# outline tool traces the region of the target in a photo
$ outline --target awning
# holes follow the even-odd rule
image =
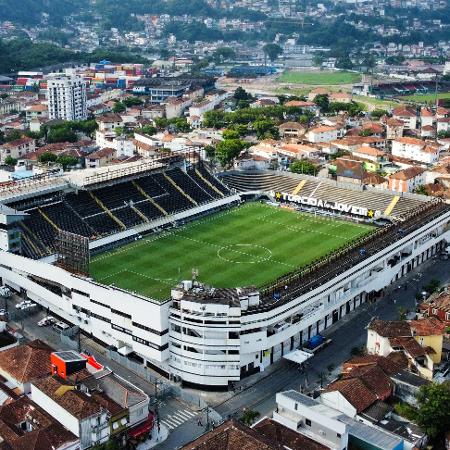
[[[285,359],[292,361],[296,363],[301,364],[313,356],[313,354],[300,350],[296,350],[294,351],[289,353],[285,355],[284,356]]]
[[[128,431],[128,436],[132,438],[137,438],[143,435],[144,434],[148,433],[152,430],[154,422],[154,417],[151,413],[146,420]]]

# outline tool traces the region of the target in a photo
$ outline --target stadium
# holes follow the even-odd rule
[[[3,251],[0,266],[1,281],[22,296],[30,299],[119,353],[184,383],[205,387],[224,387],[264,368],[291,352],[362,304],[382,295],[384,288],[439,252],[449,239],[450,210],[444,202],[413,195],[404,195],[340,184],[332,181],[280,172],[252,172],[230,171],[214,175],[196,153],[181,155],[169,154],[116,167],[61,173],[52,173],[0,186],[0,244]]]

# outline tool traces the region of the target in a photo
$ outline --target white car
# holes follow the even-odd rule
[[[52,316],[46,316],[38,322],[38,326],[41,327],[47,326],[56,323],[56,319]]]
[[[34,306],[36,305],[31,301],[29,300],[25,300],[21,302],[15,305],[17,309],[25,310]]]

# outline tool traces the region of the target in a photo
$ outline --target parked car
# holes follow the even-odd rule
[[[16,309],[26,309],[32,305],[34,303],[29,300],[25,300],[15,305]]]
[[[70,328],[71,327],[63,322],[56,322],[53,326],[54,329],[59,332],[64,331]]]
[[[38,326],[41,327],[43,327],[55,324],[58,321],[52,316],[46,316],[38,322]]]

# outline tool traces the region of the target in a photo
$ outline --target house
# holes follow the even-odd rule
[[[391,140],[403,137],[404,130],[405,126],[403,121],[398,119],[392,118],[388,118],[386,121],[386,139]]]
[[[421,128],[423,129],[426,126],[433,126],[434,122],[434,113],[430,109],[426,107],[422,107],[420,113]]]
[[[104,167],[110,164],[117,156],[117,151],[113,148],[106,147],[93,152],[88,155],[85,160],[86,168],[95,168]]]
[[[118,114],[106,114],[95,119],[98,125],[98,130],[104,132],[109,132],[113,131],[117,128],[123,127],[123,122],[122,117]]]
[[[277,409],[273,414],[273,420],[329,449],[343,450],[349,448],[364,448],[398,450],[403,449],[403,439],[372,424],[367,424],[355,419],[338,409],[324,402],[323,395],[317,400],[293,390],[278,393],[276,397]]]
[[[7,157],[18,159],[22,158],[26,155],[35,151],[35,140],[27,137],[23,137],[23,138],[2,144],[0,144],[0,162],[3,163]]]
[[[21,396],[5,404],[0,407],[0,450],[45,450],[49,449],[56,450],[79,450],[80,446],[80,440],[74,434],[64,427],[50,414],[46,412],[35,403],[25,396]]]
[[[330,103],[341,103],[348,104],[352,102],[352,95],[348,93],[344,92],[334,92],[329,95],[329,99]]]
[[[299,108],[315,113],[319,110],[317,106],[314,102],[310,101],[291,100],[284,103],[285,108],[286,107],[292,107]]]
[[[300,159],[306,158],[310,159],[314,159],[319,157],[321,153],[320,149],[315,147],[301,144],[284,144],[278,148],[278,154],[289,157],[289,158]]]
[[[202,435],[198,438],[182,447],[181,450],[281,450],[288,448],[292,450],[328,450],[328,447],[286,427],[281,422],[265,418],[250,428],[235,420],[228,420],[207,433]]]
[[[346,158],[337,158],[335,164],[336,162],[336,173],[338,182],[343,182],[355,184],[363,184],[363,180],[365,176],[365,170],[364,172],[363,162],[350,159]]]
[[[329,142],[335,141],[338,137],[338,130],[336,127],[326,126],[321,126],[311,129],[306,133],[306,137],[308,141],[312,143]]]
[[[30,122],[35,119],[46,119],[48,116],[48,107],[45,105],[41,103],[31,105],[27,106],[25,111],[26,113],[26,118],[27,122]]]
[[[278,127],[280,137],[283,139],[301,139],[305,136],[307,129],[305,126],[297,122],[285,122]]]
[[[392,155],[429,164],[435,164],[439,159],[440,149],[440,145],[432,141],[424,141],[420,139],[408,137],[401,137],[392,141]]]
[[[414,108],[406,107],[402,107],[394,108],[393,113],[393,118],[403,122],[405,130],[415,130],[417,127],[417,114]]]
[[[403,352],[408,359],[408,365],[410,370],[426,379],[433,379],[434,364],[439,363],[442,355],[442,345],[443,341],[442,336],[445,330],[444,324],[435,318],[432,323],[429,319],[421,319],[414,321],[392,321],[372,320],[368,327],[367,348],[368,353],[377,355],[386,356],[393,352]]]
[[[12,348],[0,351],[0,375],[7,379],[13,385],[19,388],[25,394],[31,393],[31,383],[37,380],[47,377],[51,372],[50,361],[50,355],[53,349],[43,342],[39,340],[35,340]]]
[[[450,326],[450,294],[447,289],[442,292],[433,294],[428,298],[426,302],[420,305],[420,311],[424,314],[429,317],[434,317],[440,320],[448,326]]]
[[[392,174],[388,178],[388,189],[397,192],[412,192],[418,187],[425,184],[425,169],[416,166],[404,169]]]
[[[450,132],[450,117],[444,117],[446,118],[441,118],[437,119],[437,125],[436,129],[437,133],[446,133]]]
[[[192,105],[192,99],[188,98],[187,99],[183,98],[171,97],[165,102],[165,109],[166,119],[170,119],[178,117],[181,117],[183,113],[188,107]]]
[[[435,127],[431,125],[424,125],[426,126],[422,126],[420,130],[420,134],[421,138],[431,138],[435,136]]]
[[[310,91],[310,92],[308,95],[308,101],[313,102],[318,95],[329,95],[330,93],[327,89],[319,87]]]
[[[36,381],[31,386],[31,393],[33,401],[48,413],[54,417],[67,429],[80,439],[80,445],[82,450],[90,447],[94,445],[103,443],[109,440],[111,432],[109,419],[110,413],[105,407],[98,402],[91,396],[75,388],[75,386],[63,379],[54,377],[49,377]]]
[[[363,158],[374,162],[375,163],[379,163],[384,161],[386,156],[385,152],[376,148],[367,145],[363,145],[351,150],[352,155],[356,157]]]

